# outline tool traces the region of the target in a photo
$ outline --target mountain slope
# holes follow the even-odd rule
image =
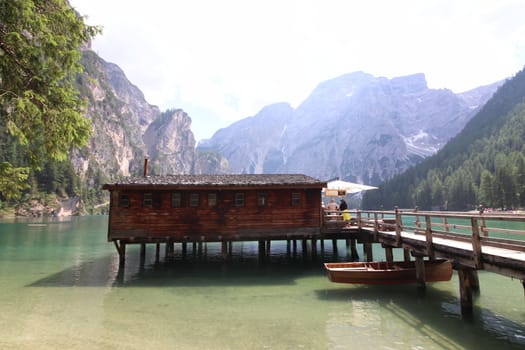
[[[525,206],[525,147],[523,141],[525,137],[525,71],[521,71],[501,86],[493,96],[473,118],[466,124],[465,128],[434,156],[428,158],[422,163],[382,184],[379,190],[366,193],[363,199],[363,207],[371,208],[412,207],[417,206],[423,209],[446,209],[459,210],[472,209],[481,203],[486,206],[492,207]]]

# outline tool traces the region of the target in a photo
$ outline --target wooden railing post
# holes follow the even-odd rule
[[[362,214],[360,210],[359,210],[356,212],[357,222],[359,229],[363,228],[362,227]]]
[[[378,216],[377,212],[374,212],[374,231],[378,232],[377,231],[379,230],[378,221]]]
[[[395,215],[396,223],[395,227],[396,237],[396,246],[400,247],[402,242],[401,238],[402,220],[400,211],[399,210],[396,206],[395,209]]]
[[[432,227],[431,219],[430,215],[425,215],[426,228],[425,233],[426,237],[426,241],[427,253],[430,258],[430,259],[434,260],[435,256],[433,248]]]
[[[471,217],[472,235],[473,260],[476,268],[482,268],[482,259],[481,244],[478,224],[478,220],[475,217]]]

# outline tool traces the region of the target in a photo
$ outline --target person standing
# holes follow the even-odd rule
[[[346,201],[342,198],[339,205],[339,209],[342,211],[348,209],[348,207]]]

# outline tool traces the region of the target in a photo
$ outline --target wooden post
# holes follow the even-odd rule
[[[390,246],[386,246],[384,247],[385,251],[385,254],[387,263],[391,264],[394,261],[393,256],[393,248]]]
[[[114,240],[113,242],[116,248],[119,255],[119,264],[120,266],[124,266],[125,262],[126,248],[126,243],[121,241]]]
[[[222,241],[221,244],[221,250],[222,258],[226,258],[227,256],[228,247],[227,249],[227,243],[226,241]]]
[[[395,210],[396,226],[395,224],[396,240],[396,246],[399,247],[402,245],[401,228],[402,230],[402,219],[401,214],[398,208],[396,206]]]
[[[265,254],[266,256],[265,249],[265,241],[263,240],[259,240],[258,243],[259,258],[264,258]]]
[[[352,239],[350,240],[351,246],[351,260],[353,261],[357,261],[359,260],[359,256],[357,250],[357,246],[356,239]]]
[[[425,269],[425,268],[423,256],[417,255],[415,258],[416,274],[416,278],[418,286],[418,288],[423,289],[427,288],[426,287],[425,280],[426,282]]]
[[[482,261],[481,244],[478,225],[478,222],[476,218],[472,217],[471,219],[472,231],[472,239],[473,257],[474,263],[476,268],[481,269],[483,265]]]
[[[370,242],[365,242],[364,244],[366,259],[366,261],[370,262],[373,261],[373,256],[372,243]]]
[[[182,254],[183,258],[186,258],[187,254],[187,242],[182,242]]]
[[[425,215],[426,229],[425,228],[426,243],[427,253],[431,260],[435,260],[435,256],[433,248],[432,225],[430,215]]]
[[[471,282],[472,280],[470,276],[472,269],[462,267],[458,268],[458,273],[460,292],[460,299],[461,309],[462,313],[472,313],[473,309],[473,305],[472,290]]]
[[[146,249],[146,245],[145,243],[141,243],[140,248],[140,266],[144,266],[145,262]]]
[[[337,244],[337,240],[336,239],[332,239],[332,243],[333,253],[336,254],[337,254],[338,250]]]
[[[233,243],[232,241],[228,241],[228,255],[231,256],[233,255]]]
[[[356,213],[357,224],[360,230],[362,227],[362,214],[360,210],[359,209]]]
[[[307,254],[307,241],[308,240],[304,239],[302,241],[302,254],[305,255]]]
[[[293,247],[293,254],[295,255],[297,252],[297,240],[294,239],[292,243]]]
[[[311,246],[312,256],[313,258],[317,256],[317,240],[314,238],[312,238],[311,241]]]
[[[267,240],[266,243],[266,256],[269,256],[271,251],[271,240]]]
[[[403,249],[404,257],[404,261],[408,262],[412,260],[411,259],[410,250],[405,248]]]
[[[443,219],[443,224],[445,232],[449,232],[449,228],[448,221],[446,216],[444,216]]]
[[[290,256],[291,254],[291,241],[289,238],[287,241],[287,256]]]
[[[157,264],[160,260],[160,243],[156,243],[155,254],[155,261]]]

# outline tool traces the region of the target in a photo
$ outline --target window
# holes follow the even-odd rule
[[[182,194],[179,192],[173,192],[171,198],[171,204],[172,208],[178,208],[182,207]]]
[[[191,193],[190,196],[190,207],[198,207],[199,205],[199,194],[197,193]]]
[[[244,206],[245,199],[244,194],[245,193],[235,193],[235,206],[240,207]]]
[[[267,202],[267,200],[266,193],[262,192],[259,192],[258,194],[257,201],[257,205],[260,206],[266,206]]]
[[[208,206],[211,207],[215,207],[217,204],[217,194],[215,193],[208,193]]]
[[[119,200],[119,205],[122,207],[129,207],[129,195],[127,194],[121,194]]]
[[[293,192],[292,195],[292,206],[299,206],[301,203],[301,193],[297,192]]]
[[[151,207],[153,202],[152,195],[152,193],[144,193],[143,198],[143,206],[146,207]]]

